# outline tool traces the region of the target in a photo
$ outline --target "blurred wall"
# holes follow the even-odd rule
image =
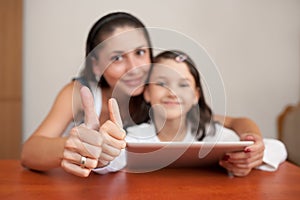
[[[183,1],[179,0],[147,1],[134,0],[126,1],[111,0],[106,2],[97,0],[25,0],[24,5],[24,19],[23,92],[24,96],[23,113],[23,141],[37,128],[48,112],[59,90],[76,75],[84,60],[85,42],[89,29],[98,18],[112,11],[127,11],[138,17],[149,27],[160,27],[179,31],[203,46],[218,67],[224,82],[226,93],[226,106],[228,114],[234,116],[247,116],[256,121],[265,137],[277,138],[276,117],[287,104],[293,104],[299,101],[300,91],[300,1],[294,0],[212,0],[208,1],[200,0]]]

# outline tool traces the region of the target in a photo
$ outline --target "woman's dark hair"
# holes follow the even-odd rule
[[[89,54],[102,42],[106,39],[108,35],[112,33],[118,28],[127,26],[135,28],[141,28],[149,45],[149,49],[151,47],[151,43],[149,35],[143,23],[138,19],[132,15],[128,13],[122,12],[114,12],[104,16],[97,21],[92,27],[88,35],[86,43],[86,60],[84,69],[81,71],[81,75],[87,82],[90,81],[97,82],[97,81],[93,72],[91,58],[97,56]],[[101,87],[109,87],[108,83],[102,75],[98,84]],[[152,50],[150,49],[150,58],[152,61]]]
[[[161,59],[170,59],[175,60],[178,62],[184,62],[187,66],[195,81],[196,87],[199,89],[200,97],[197,104],[193,106],[187,114],[187,119],[191,121],[192,134],[196,134],[197,140],[201,140],[204,138],[208,131],[215,131],[212,121],[213,115],[212,111],[205,101],[204,93],[202,88],[200,76],[196,66],[190,57],[184,53],[180,51],[176,50],[171,50],[165,51],[157,55],[154,59],[154,63],[158,63]],[[144,100],[139,99],[140,107],[133,112],[131,112],[133,121],[138,124],[146,122],[149,122],[150,118],[149,113],[151,105]],[[155,65],[152,65],[147,80],[148,84],[151,74],[152,70]],[[133,98],[131,104],[137,105]],[[207,130],[208,128],[212,128],[212,130]]]

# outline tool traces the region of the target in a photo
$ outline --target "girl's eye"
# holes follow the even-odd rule
[[[137,49],[136,54],[141,56],[145,54],[147,52],[145,50],[141,49],[139,50],[138,51]]]
[[[162,82],[163,81],[159,81],[155,83],[157,85],[162,87],[166,87],[166,83]]]
[[[118,61],[122,61],[123,60],[123,56],[121,55],[115,55],[117,56],[113,56],[111,59],[113,62]]]

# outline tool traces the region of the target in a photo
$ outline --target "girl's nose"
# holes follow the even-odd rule
[[[177,95],[177,87],[172,84],[168,86],[170,87],[167,88],[168,92],[168,95],[172,97],[177,97],[178,93]]]

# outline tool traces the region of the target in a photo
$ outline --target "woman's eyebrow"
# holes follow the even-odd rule
[[[110,53],[111,54],[123,54],[131,52],[137,49],[139,49],[150,48],[146,46],[148,45],[139,45],[141,46],[135,47],[136,48],[129,50],[131,51],[127,50],[115,50]]]
[[[113,54],[124,54],[124,51],[118,50],[114,50],[116,51],[112,51],[110,54],[110,55]]]

